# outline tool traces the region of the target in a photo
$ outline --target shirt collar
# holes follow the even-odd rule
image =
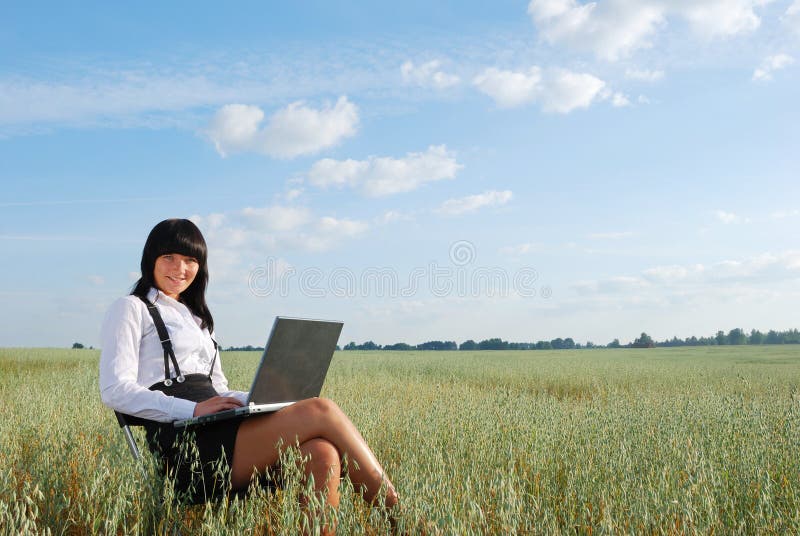
[[[151,287],[147,294],[147,299],[152,303],[166,303],[174,307],[181,303],[167,295],[155,287]]]

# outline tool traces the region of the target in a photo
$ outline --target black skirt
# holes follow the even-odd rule
[[[183,501],[195,504],[227,495],[231,490],[231,470],[235,443],[241,419],[230,419],[184,429],[175,428],[172,423],[153,423],[145,426],[147,442],[150,449],[160,459],[164,473],[174,480],[176,494]],[[160,382],[150,387],[151,390],[160,390],[169,395],[199,402],[217,395],[207,375],[191,374],[181,383],[174,382],[171,386],[165,386]]]

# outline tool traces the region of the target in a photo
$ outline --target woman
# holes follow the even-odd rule
[[[177,488],[195,501],[247,487],[254,475],[263,474],[278,463],[282,451],[295,444],[307,462],[304,467],[306,477],[313,475],[314,489],[334,508],[338,505],[341,462],[346,455],[348,476],[367,502],[373,503],[382,487],[386,490],[385,506],[392,509],[398,502],[397,494],[368,445],[348,417],[331,400],[316,398],[300,401],[275,413],[239,420],[233,419],[194,428],[192,433],[176,432],[172,421],[243,406],[248,393],[229,390],[212,336],[214,322],[205,300],[208,277],[206,244],[200,230],[188,219],[170,219],[158,223],[147,238],[141,260],[141,277],[130,295],[117,300],[107,313],[102,330],[102,350],[100,362],[100,388],[102,401],[114,410],[146,420],[148,445],[162,460],[169,474],[175,477]],[[162,344],[156,325],[160,316],[172,343],[173,356]],[[201,463],[199,472],[184,458],[187,448],[198,455]]]

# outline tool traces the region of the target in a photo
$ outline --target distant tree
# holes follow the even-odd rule
[[[775,330],[770,330],[767,334],[765,340],[765,344],[782,344],[783,342],[782,338]]]
[[[440,341],[430,341],[417,345],[417,350],[457,350],[458,348],[457,344],[453,341]]]
[[[727,338],[724,332],[725,331],[719,330],[716,335],[715,338],[717,346],[718,345],[725,345],[727,342]]]
[[[797,329],[793,329],[783,333],[783,344],[800,344],[800,333]]]
[[[476,350],[478,349],[478,345],[474,340],[470,339],[466,341],[465,341],[459,345],[458,349],[461,350]]]
[[[568,337],[568,338],[564,339],[564,349],[574,349],[576,348],[576,344],[572,338]]]
[[[341,347],[337,344],[335,349],[337,350],[335,351],[341,351]]]
[[[734,345],[742,345],[747,344],[747,337],[742,329],[738,328],[730,330],[726,338],[727,340],[727,344]]]
[[[615,338],[612,342],[608,343],[607,348],[620,348],[621,346],[619,339]]]
[[[551,350],[552,346],[551,342],[547,341],[541,341],[541,340],[537,342],[535,346],[537,350]]]
[[[85,348],[84,345],[78,342],[74,342],[72,346],[72,349],[83,349]]]
[[[357,349],[356,344],[354,341],[350,341],[343,349],[343,350],[348,351]]]
[[[755,329],[752,329],[750,334],[748,338],[747,344],[754,345],[759,345],[763,344],[765,338],[764,334],[759,331]]]
[[[370,340],[360,345],[357,345],[356,348],[358,350],[380,350],[381,346],[377,344]]]
[[[644,332],[642,332],[641,336],[633,341],[632,347],[637,348],[653,348],[655,345],[652,338]]]
[[[407,351],[416,349],[415,347],[403,342],[399,342],[391,345],[384,345],[382,349],[384,350],[397,351]]]
[[[585,345],[585,348],[588,349],[592,349],[596,347],[596,345],[591,341],[587,341]]]
[[[504,350],[508,349],[508,343],[499,338],[491,338],[493,339],[482,340],[478,345],[478,349],[483,350]]]
[[[561,338],[557,338],[550,341],[551,347],[555,350],[559,350],[564,349],[564,340]]]

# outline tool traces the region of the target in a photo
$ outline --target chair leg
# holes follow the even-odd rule
[[[126,425],[122,427],[129,449],[131,453],[139,467],[142,474],[145,479],[147,478],[147,473],[145,469],[141,455],[134,437],[133,436],[129,426]]]

